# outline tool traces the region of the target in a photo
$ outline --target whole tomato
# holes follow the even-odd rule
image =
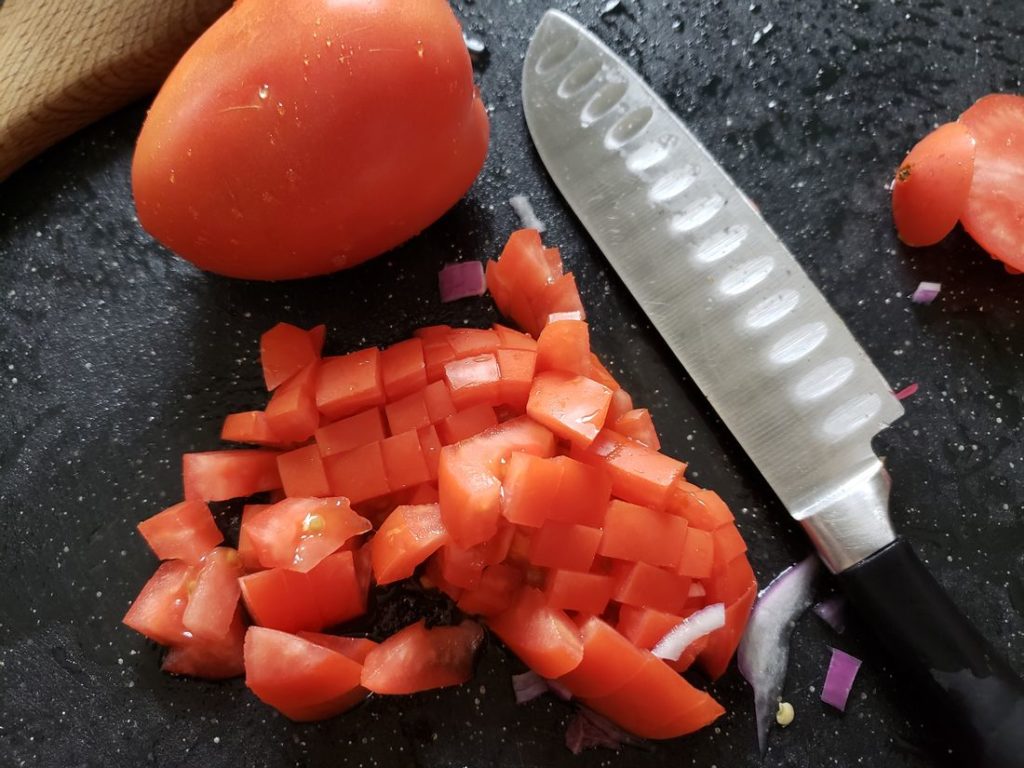
[[[139,222],[159,241],[203,269],[235,277],[272,280],[312,276],[351,267],[400,244],[432,223],[461,198],[478,174],[486,156],[489,128],[458,22],[445,0],[239,0],[185,54],[156,97],[139,137],[131,171]]]

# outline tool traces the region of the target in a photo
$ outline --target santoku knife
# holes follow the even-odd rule
[[[871,446],[872,438],[904,413],[886,381],[790,253],[727,174],[644,81],[596,37],[564,13],[548,11],[533,36],[524,62],[522,88],[526,122],[539,154],[557,186],[639,304],[792,515],[805,528],[826,565],[837,575],[853,602],[890,650],[936,690],[970,740],[971,765],[996,768],[1024,765],[1024,684],[953,604],[904,540],[895,534],[888,513],[889,478]]]

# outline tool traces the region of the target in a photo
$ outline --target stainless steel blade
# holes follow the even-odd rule
[[[844,570],[895,539],[888,515],[888,479],[870,444],[872,437],[904,413],[888,384],[791,254],[727,174],[646,83],[596,37],[563,13],[549,10],[538,25],[524,60],[522,89],[527,124],[540,155],[557,186],[648,316],[793,516],[806,527],[832,571]]]

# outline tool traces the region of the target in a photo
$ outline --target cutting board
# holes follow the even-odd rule
[[[468,34],[485,41],[489,53],[477,73],[492,119],[493,145],[484,173],[465,199],[422,236],[368,265],[328,278],[284,284],[250,284],[202,274],[153,243],[135,221],[128,178],[132,148],[147,106],[138,102],[42,154],[0,186],[0,656],[0,764],[43,766],[630,766],[758,766],[750,690],[733,669],[711,688],[730,712],[713,727],[684,740],[572,757],[562,742],[571,706],[551,699],[515,706],[509,678],[522,667],[495,641],[488,642],[471,685],[406,698],[374,699],[344,717],[318,724],[295,726],[257,702],[239,681],[217,684],[174,679],[159,673],[159,649],[120,625],[120,617],[155,565],[133,524],[180,497],[180,453],[215,448],[222,414],[262,403],[257,338],[274,322],[328,323],[330,352],[397,341],[424,323],[487,324],[498,318],[488,297],[442,306],[436,296],[436,272],[449,260],[493,258],[518,222],[506,200],[526,193],[576,274],[592,321],[592,341],[639,403],[652,409],[667,451],[688,461],[693,480],[718,490],[734,508],[762,583],[810,550],[808,544],[644,318],[550,184],[529,142],[518,97],[520,59],[545,1],[463,0],[454,4]],[[896,165],[916,139],[991,90],[1023,91],[1024,23],[1017,0],[902,2],[623,1],[603,15],[604,1],[557,2],[625,55],[691,126],[757,204],[896,387],[919,383],[905,417],[877,440],[894,479],[894,517],[956,600],[1019,670],[1024,668],[1024,472],[1024,328],[1024,278],[1010,277],[959,232],[934,249],[905,250],[893,235],[886,186]],[[955,764],[958,758],[927,756],[943,735],[925,725],[922,702],[896,679],[859,624],[839,636],[808,614],[796,628],[784,697],[796,708],[796,722],[771,734],[767,766],[923,766]],[[845,715],[818,701],[831,645],[865,659]],[[396,628],[421,610],[444,613],[445,607],[398,590],[383,599],[376,629]],[[913,305],[908,297],[921,280],[942,282],[944,291],[932,306]],[[226,507],[221,522],[238,526]]]

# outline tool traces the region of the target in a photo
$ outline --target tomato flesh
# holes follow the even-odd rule
[[[489,618],[488,625],[509,648],[532,669],[543,677],[554,679],[567,674],[579,665],[583,657],[583,644],[578,629],[563,611],[549,606],[543,592],[531,587],[523,587],[508,609]]]
[[[408,694],[438,688],[462,684],[470,678],[475,654],[483,639],[483,631],[479,624],[467,620],[457,626],[427,628],[423,619],[390,636],[367,655],[362,669],[361,682],[366,689],[380,694]]]
[[[181,560],[195,564],[212,549],[224,540],[224,536],[217,526],[207,505],[201,501],[185,501],[168,508],[138,524],[138,530],[157,557],[162,560]]]
[[[212,501],[222,501],[280,488],[281,481],[277,466],[277,452],[260,450],[237,450],[233,451],[216,451],[184,454],[182,461],[185,500]]]
[[[294,497],[259,510],[246,519],[247,534],[255,550],[260,563],[265,568],[281,568],[308,573],[353,537],[371,531],[371,522],[353,512],[347,497],[303,498]]]
[[[272,391],[318,359],[322,345],[322,337],[318,345],[309,332],[288,323],[279,323],[262,335],[260,339],[260,356],[265,384],[268,391]]]
[[[584,447],[588,446],[597,436],[604,424],[612,394],[610,389],[586,377],[552,371],[540,374],[533,380],[527,405],[527,414],[541,424],[549,428],[557,436]]]
[[[207,554],[190,584],[188,603],[182,615],[182,623],[186,630],[200,640],[223,640],[228,633],[239,604],[240,590],[238,580],[244,573],[242,563],[236,550],[224,547],[218,547]]]
[[[413,576],[416,567],[448,541],[448,534],[441,520],[439,504],[425,504],[417,506],[398,506],[380,526],[371,542],[373,569],[378,584],[385,584]]]

